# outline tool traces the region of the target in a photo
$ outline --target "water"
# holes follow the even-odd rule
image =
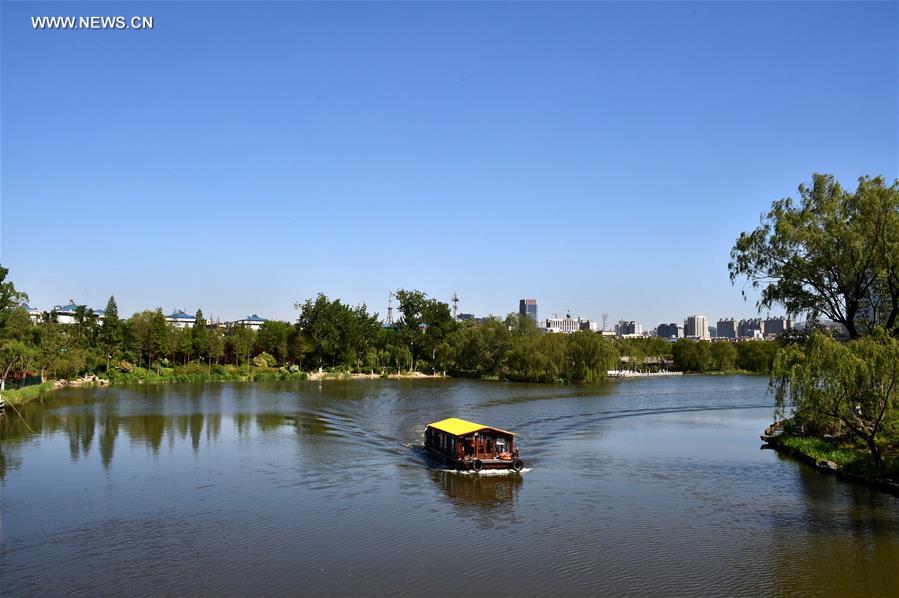
[[[899,498],[841,481],[761,448],[758,436],[774,413],[765,379],[749,377],[681,377],[626,381],[587,388],[463,381],[373,381],[184,385],[66,390],[22,409],[23,420],[9,413],[0,424],[2,535],[0,578],[3,594],[183,594],[444,595],[724,594],[895,595],[899,586]],[[421,446],[424,424],[452,415],[517,431],[528,470],[522,475],[459,475],[430,463]]]

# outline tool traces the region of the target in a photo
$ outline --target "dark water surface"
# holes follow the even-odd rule
[[[34,434],[14,415],[0,422],[2,493],[0,581],[2,594],[170,594],[459,595],[710,594],[898,595],[899,591],[899,498],[843,482],[761,448],[758,436],[774,413],[763,377],[686,377],[627,381],[599,387],[562,387],[465,381],[373,381],[183,385],[69,390],[20,409]],[[429,463],[421,448],[424,424],[452,415],[517,431],[529,471],[518,477],[447,473]]]

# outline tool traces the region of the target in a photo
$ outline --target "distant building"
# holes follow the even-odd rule
[[[683,326],[673,323],[666,324],[664,323],[657,326],[657,336],[670,339],[682,338],[684,335],[684,330]]]
[[[764,322],[758,318],[754,318],[752,319],[744,319],[740,320],[737,327],[738,333],[738,338],[744,339],[761,338],[764,336]]]
[[[35,308],[30,307],[28,304],[22,303],[21,308],[27,311],[30,319],[32,323],[37,324],[43,321],[44,317],[43,312]]]
[[[484,317],[476,318],[474,319],[475,323],[480,325],[489,322],[494,321],[499,322],[503,322],[503,317],[497,316],[491,314]]]
[[[580,330],[584,330],[593,332],[597,332],[599,328],[598,322],[587,319],[580,319],[579,317],[579,322]]]
[[[580,330],[580,318],[574,319],[568,313],[564,319],[557,316],[550,318],[546,318],[545,325],[546,332],[569,334]]]
[[[739,339],[738,328],[738,323],[732,318],[724,319],[718,320],[717,325],[716,336],[719,338],[723,338],[733,340]]]
[[[762,324],[763,337],[770,338],[776,337],[785,332],[793,330],[793,322],[791,319],[783,317],[777,317],[773,318],[769,317],[764,320]]]
[[[474,314],[466,313],[460,313],[457,317],[458,322],[459,321],[470,321],[475,320],[475,316]]]
[[[616,335],[621,337],[632,336],[641,336],[643,333],[642,325],[634,321],[628,321],[620,320],[615,327]]]
[[[70,300],[68,304],[54,306],[51,313],[59,324],[74,324],[76,320],[75,319],[76,311],[79,305],[75,304],[73,300]]]
[[[521,299],[519,303],[519,315],[530,317],[536,326],[538,319],[538,303],[536,299]]]
[[[177,328],[192,328],[196,321],[195,316],[186,313],[182,310],[178,310],[173,313],[166,316],[165,317],[166,322]]]
[[[707,320],[703,315],[693,315],[687,317],[684,322],[684,336],[688,338],[696,338],[706,340],[710,338]]]
[[[105,310],[93,310],[83,305],[79,305],[70,299],[69,303],[65,305],[56,305],[51,311],[51,317],[55,319],[57,323],[69,325],[77,323],[77,312],[78,308],[84,308],[86,313],[93,314],[97,319],[97,323],[102,323],[105,316]]]
[[[259,330],[263,323],[267,321],[266,319],[261,317],[256,314],[253,314],[232,323],[236,326],[241,326],[249,328],[253,330]]]

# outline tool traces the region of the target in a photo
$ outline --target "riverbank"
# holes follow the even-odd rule
[[[846,443],[823,438],[800,436],[768,428],[761,437],[767,447],[814,467],[825,473],[835,475],[846,480],[867,485],[899,496],[899,456],[885,457],[882,467],[877,468],[866,449]]]

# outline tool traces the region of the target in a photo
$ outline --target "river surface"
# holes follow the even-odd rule
[[[773,409],[765,378],[689,376],[570,387],[450,380],[241,383],[62,390],[6,416],[0,424],[0,589],[3,595],[123,594],[404,595],[512,596],[613,594],[896,595],[899,590],[899,498],[839,480],[760,447],[759,434],[772,419]],[[527,469],[522,475],[457,474],[429,461],[421,445],[424,425],[452,415],[516,431]]]

